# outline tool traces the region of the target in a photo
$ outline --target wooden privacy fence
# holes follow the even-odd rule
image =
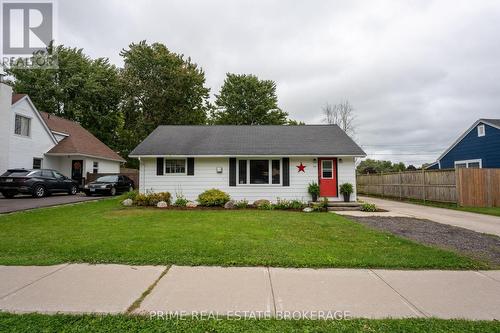
[[[493,207],[500,206],[500,169],[449,169],[447,170],[441,170],[415,171],[395,173],[360,175],[357,176],[357,186],[359,194],[366,194],[403,199],[416,199],[426,201],[446,202],[457,203],[462,206],[489,207]]]
[[[128,177],[132,180],[134,181],[135,187],[137,190],[139,186],[139,171],[135,169],[122,169],[121,168],[120,173],[87,173],[86,181],[84,182],[89,183],[95,180],[99,177],[109,175],[124,175]]]
[[[357,185],[359,193],[406,199],[414,199],[444,202],[457,202],[457,194],[454,170],[433,170],[431,171],[415,171],[395,173],[360,175],[357,176]]]
[[[457,169],[457,194],[458,192],[457,203],[461,206],[484,207],[500,207],[500,169]]]

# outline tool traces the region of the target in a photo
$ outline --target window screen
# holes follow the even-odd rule
[[[322,160],[322,178],[333,178],[333,161],[331,160]]]
[[[33,158],[33,169],[41,169],[42,163],[42,159],[38,158]]]
[[[182,174],[186,172],[185,161],[184,159],[165,159],[165,173],[170,174],[177,174],[181,173]]]
[[[23,136],[29,136],[30,134],[30,118],[25,117],[20,115],[16,115],[15,118],[15,134]]]

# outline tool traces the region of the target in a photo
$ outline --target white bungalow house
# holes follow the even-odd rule
[[[12,95],[12,87],[0,82],[0,175],[8,169],[16,168],[35,169],[43,168],[56,170],[65,175],[81,183],[87,172],[96,173],[119,173],[121,163],[126,161],[76,122],[38,111],[28,96],[20,94]]]
[[[303,126],[160,126],[132,151],[130,156],[140,159],[140,177],[139,188],[140,192],[152,191],[157,192],[168,191],[174,196],[182,195],[190,200],[195,200],[199,194],[208,189],[215,188],[225,191],[235,200],[247,200],[251,202],[258,199],[267,199],[274,202],[279,198],[288,200],[295,199],[304,201],[311,200],[308,191],[308,184],[314,182],[319,183],[321,197],[325,197],[332,201],[343,200],[339,192],[339,186],[344,183],[351,183],[354,187],[354,192],[351,196],[352,201],[356,200],[355,158],[366,156],[364,151],[336,125],[305,125]]]

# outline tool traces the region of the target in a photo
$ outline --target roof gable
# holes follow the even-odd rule
[[[58,142],[52,132],[48,127],[42,116],[35,106],[31,100],[28,95],[22,94],[13,94],[12,101],[11,110],[15,112],[17,107],[22,108],[24,102],[31,110],[33,114],[39,121],[54,144],[57,144]]]
[[[354,156],[365,156],[364,151],[336,125],[262,126],[159,126],[140,144],[129,155],[134,157],[143,156],[186,155],[195,156],[248,156],[283,155],[298,156],[302,155],[329,156],[333,155]]]
[[[460,136],[454,143],[439,156],[437,160],[439,161],[442,159],[456,146],[473,130],[480,124],[485,124],[491,126],[500,130],[500,119],[479,119]]]
[[[13,105],[15,104],[19,101],[25,97],[27,97],[27,95],[25,94],[14,94],[13,93],[12,98],[11,104]]]

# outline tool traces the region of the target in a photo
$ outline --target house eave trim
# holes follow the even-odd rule
[[[172,155],[168,154],[162,155],[138,155],[134,154],[128,156],[131,158],[147,158],[168,157],[183,158],[187,157],[206,158],[229,157],[246,157],[250,158],[265,157],[276,158],[285,156],[288,157],[314,157],[314,158],[326,156],[339,157],[362,157],[360,158],[366,157],[366,155],[358,154],[350,155],[328,154],[306,154],[308,155],[300,154],[281,154],[275,155],[257,154],[259,155],[234,154],[226,155],[228,154],[220,155]]]
[[[113,159],[108,157],[104,157],[95,155],[86,154],[75,152],[71,152],[73,153],[45,153],[45,155],[50,156],[81,156],[85,157],[94,158],[105,160],[118,162],[122,163],[126,162],[125,160],[121,159]]]

